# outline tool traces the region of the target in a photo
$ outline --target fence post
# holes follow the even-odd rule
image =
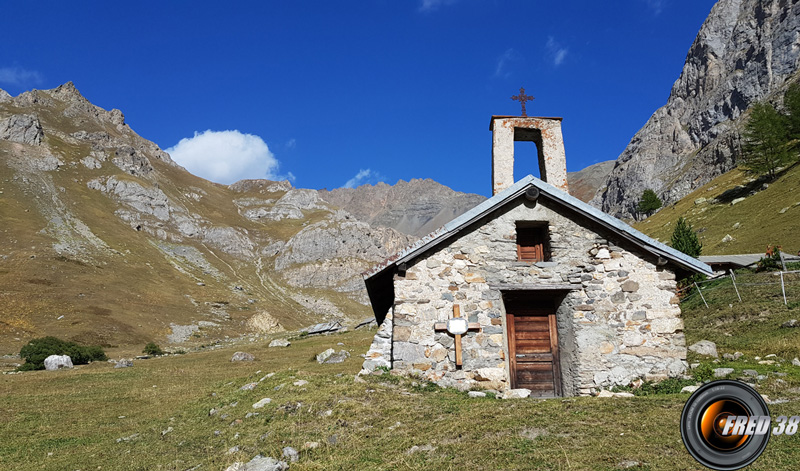
[[[730,274],[732,281],[734,287],[738,298],[740,303],[742,302],[742,300],[740,294],[736,285],[734,272],[733,271],[732,269],[729,269]]]
[[[785,290],[784,279],[783,272],[780,272],[781,281],[781,285],[784,302],[785,305],[788,305]]]
[[[707,309],[709,307],[699,287],[695,281],[694,284],[704,303]]]
[[[787,271],[784,257],[783,251],[779,250],[779,254],[782,266],[782,271]]]

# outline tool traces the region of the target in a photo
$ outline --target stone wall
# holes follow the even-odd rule
[[[501,390],[510,388],[506,324],[502,289],[548,284],[569,285],[570,289],[557,310],[563,391],[565,395],[589,394],[599,389],[628,383],[635,378],[658,380],[684,373],[686,351],[676,290],[675,274],[667,268],[655,266],[655,256],[640,253],[634,245],[613,239],[613,234],[550,201],[529,202],[521,198],[488,219],[463,231],[461,236],[420,257],[395,276],[395,303],[390,316],[391,352],[384,336],[380,343],[382,357],[391,356],[393,369],[428,379],[441,385],[467,389],[474,387]],[[549,222],[551,261],[533,264],[516,260],[516,225],[518,221]],[[470,332],[463,337],[463,368],[456,369],[453,336],[434,331],[434,324],[451,318],[454,304],[459,304],[463,316],[481,325],[481,332]]]

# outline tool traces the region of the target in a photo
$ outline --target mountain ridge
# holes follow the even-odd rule
[[[797,80],[800,61],[800,3],[777,0],[720,0],[713,7],[689,50],[680,76],[673,85],[666,104],[654,112],[647,122],[634,136],[617,161],[614,168],[590,203],[617,217],[632,217],[636,214],[635,206],[645,189],[653,189],[667,205],[734,167],[741,152],[741,130],[748,108],[757,101],[767,100],[780,105],[783,92],[790,83]]]

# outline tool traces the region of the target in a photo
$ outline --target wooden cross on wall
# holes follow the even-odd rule
[[[481,327],[479,323],[470,323],[465,319],[460,317],[460,305],[453,305],[453,318],[449,319],[448,322],[438,322],[434,324],[434,329],[437,331],[445,331],[453,335],[455,339],[456,363],[458,367],[462,366],[462,352],[461,337],[470,330],[480,330]]]

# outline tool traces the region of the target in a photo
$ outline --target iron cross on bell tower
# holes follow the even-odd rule
[[[535,97],[526,95],[524,87],[521,87],[519,95],[512,96],[511,99],[515,101],[520,101],[522,109],[521,116],[523,117],[527,117],[526,108],[526,101],[532,101]]]

